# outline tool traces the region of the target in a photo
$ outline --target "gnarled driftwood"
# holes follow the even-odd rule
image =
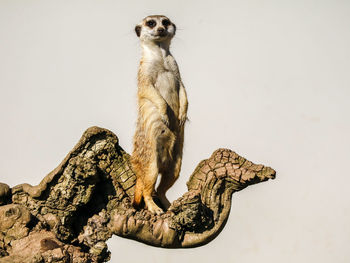
[[[172,248],[194,247],[204,245],[216,237],[224,227],[230,211],[232,194],[252,184],[275,178],[275,170],[261,165],[256,165],[228,149],[217,149],[209,159],[200,162],[187,183],[188,192],[172,203],[168,211],[160,216],[154,215],[146,210],[136,211],[131,204],[134,192],[135,176],[130,167],[129,156],[119,145],[117,136],[105,129],[92,127],[85,132],[78,143],[57,168],[49,174],[36,186],[25,184],[16,186],[11,189],[5,184],[0,184],[0,263],[21,262],[106,262],[110,257],[105,241],[114,234],[119,236],[136,240],[154,246]]]

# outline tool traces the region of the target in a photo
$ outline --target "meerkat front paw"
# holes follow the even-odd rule
[[[162,122],[168,127],[169,127],[169,118],[166,114],[162,114],[161,117]]]
[[[179,118],[179,125],[182,126],[184,125],[187,119],[187,116],[185,115],[180,115]]]

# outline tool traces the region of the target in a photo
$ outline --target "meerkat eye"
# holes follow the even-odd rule
[[[170,25],[171,24],[169,20],[168,19],[164,19],[162,22],[162,25],[166,27]]]
[[[146,22],[146,25],[151,28],[155,27],[156,25],[156,21],[154,20],[150,20]]]

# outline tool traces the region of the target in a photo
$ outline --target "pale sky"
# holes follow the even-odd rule
[[[43,177],[57,166],[79,139],[85,129],[95,125],[110,129],[119,137],[121,146],[130,154],[136,118],[136,75],[141,51],[133,27],[144,17],[151,14],[164,14],[174,21],[178,29],[171,50],[179,66],[189,99],[189,122],[186,128],[183,168],[179,179],[169,193],[171,201],[186,193],[186,182],[199,161],[208,158],[216,148],[230,148],[251,161],[273,167],[278,172],[276,180],[249,187],[233,196],[232,211],[225,228],[214,241],[200,248],[175,250],[156,248],[115,236],[107,242],[112,255],[111,262],[167,262],[171,263],[210,262],[326,263],[331,262],[350,263],[350,200],[348,191],[350,176],[348,167],[350,143],[350,2],[329,0],[279,1],[242,0],[238,1],[134,1],[100,0],[68,1],[0,0],[0,121],[1,125],[0,180],[12,186],[22,183],[38,184]]]

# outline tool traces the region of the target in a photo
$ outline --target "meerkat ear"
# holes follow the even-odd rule
[[[176,26],[173,22],[174,32],[174,36],[176,32]]]
[[[141,26],[139,25],[138,24],[135,28],[136,35],[139,37],[140,37],[141,31]]]

